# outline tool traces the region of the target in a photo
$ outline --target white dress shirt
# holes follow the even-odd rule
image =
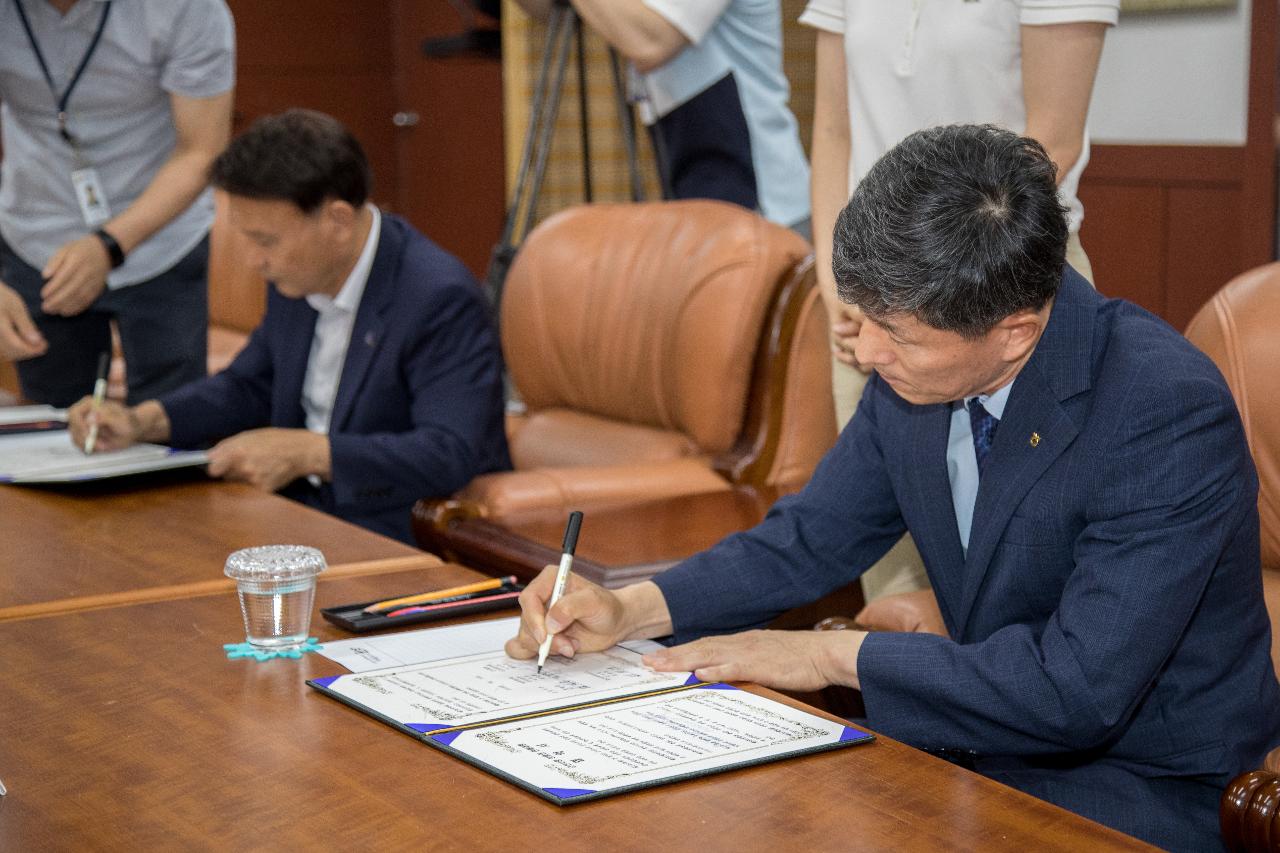
[[[373,262],[380,234],[380,213],[376,207],[367,205],[372,214],[371,227],[361,254],[336,297],[313,293],[304,298],[318,314],[302,389],[302,402],[307,430],[321,434],[328,434],[334,404],[356,316]]]

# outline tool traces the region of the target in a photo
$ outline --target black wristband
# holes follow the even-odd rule
[[[107,251],[110,260],[111,268],[116,269],[125,263],[125,254],[122,248],[116,239],[108,232],[104,229],[99,228],[94,232],[95,236],[100,240]]]

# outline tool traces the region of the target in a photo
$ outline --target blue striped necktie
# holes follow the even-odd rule
[[[970,418],[972,435],[980,479],[985,467],[994,439],[999,420],[989,413],[983,406],[976,396],[967,403]]]

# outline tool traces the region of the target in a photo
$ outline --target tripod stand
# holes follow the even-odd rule
[[[517,245],[532,227],[543,182],[563,89],[570,48],[577,43],[576,65],[582,158],[583,197],[586,202],[593,201],[589,124],[582,22],[576,11],[564,0],[558,0],[551,6],[546,43],[534,92],[529,123],[524,142],[514,195],[507,214],[500,240],[494,248],[484,283],[496,314],[500,305],[506,276],[517,251]],[[627,100],[621,62],[615,50],[610,47],[609,54],[616,104],[626,153],[632,201],[644,200],[644,189],[639,166],[634,114]],[[659,175],[664,174],[659,159]]]

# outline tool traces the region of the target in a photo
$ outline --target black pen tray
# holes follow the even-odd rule
[[[379,613],[365,613],[364,608],[381,601],[385,601],[405,596],[389,596],[369,601],[340,605],[321,609],[320,614],[327,621],[345,630],[357,633],[451,619],[457,617],[518,607],[518,593],[524,588],[522,584],[512,583],[487,591],[484,596],[464,601],[452,602],[435,609],[392,617]]]

